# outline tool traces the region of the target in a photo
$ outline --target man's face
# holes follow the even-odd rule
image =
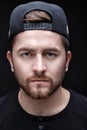
[[[69,52],[66,54],[60,35],[59,35],[56,33],[49,31],[36,30],[34,31],[27,31],[17,34],[14,41],[12,53],[9,50],[7,53],[7,57],[9,61],[11,66],[11,70],[13,71],[20,86],[24,91],[27,95],[35,99],[44,99],[48,97],[54,93],[61,85],[65,72],[66,70],[67,72],[69,62],[70,60],[70,52]]]

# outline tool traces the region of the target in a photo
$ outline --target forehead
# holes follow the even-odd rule
[[[48,47],[46,46],[51,47],[60,46],[60,47],[64,46],[62,44],[62,40],[61,35],[58,34],[54,32],[41,30],[35,30],[31,31],[25,31],[20,33],[15,36],[14,45],[13,47],[20,47],[24,46],[29,47],[40,47],[38,46],[43,47]]]

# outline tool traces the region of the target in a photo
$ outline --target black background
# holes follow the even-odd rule
[[[44,1],[58,4],[59,5],[64,9],[67,16],[69,26],[70,36],[71,49],[72,53],[72,59],[69,68],[69,70],[66,75],[64,80],[64,84],[63,86],[67,88],[70,88],[86,96],[87,96],[87,82],[86,84],[87,78],[86,74],[87,72],[87,45],[86,47],[87,41],[87,32],[86,7],[86,2],[84,1],[68,0],[70,1],[64,0],[60,0],[56,1],[54,0],[50,0],[48,1],[44,0]],[[13,74],[10,69],[10,66],[6,58],[6,51],[8,42],[8,38],[9,20],[10,14],[13,9],[19,4],[29,2],[29,0],[22,0],[10,1],[0,0],[0,96],[1,96],[7,93],[12,90],[17,88],[18,86]]]

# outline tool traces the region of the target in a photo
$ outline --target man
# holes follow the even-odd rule
[[[67,21],[66,16],[62,8],[57,5],[44,2],[40,1],[31,2],[17,6],[12,12],[10,19],[9,36],[9,49],[7,52],[7,58],[11,66],[11,71],[14,72],[16,78],[19,84],[19,89],[5,96],[0,99],[0,130],[57,130],[87,130],[87,98],[71,90],[63,88],[62,83],[65,74],[68,70],[69,65],[71,58],[71,53],[69,49],[69,34]]]

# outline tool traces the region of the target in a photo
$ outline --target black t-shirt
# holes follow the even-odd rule
[[[70,89],[71,97],[70,95],[70,100],[67,106],[64,110],[59,113],[52,116],[36,116],[26,113],[21,107],[18,102],[18,90],[16,91],[14,91],[7,95],[0,98],[0,130],[87,130],[87,97],[85,97],[71,90]]]

